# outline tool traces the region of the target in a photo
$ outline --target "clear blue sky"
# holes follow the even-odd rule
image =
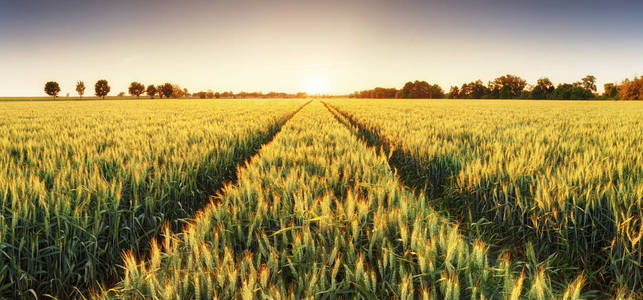
[[[126,90],[128,83],[135,80],[145,83],[176,82],[192,91],[203,90],[289,91],[317,89],[332,93],[345,93],[377,86],[401,87],[405,81],[419,79],[440,84],[444,89],[478,79],[486,81],[507,73],[520,75],[531,83],[546,75],[556,83],[575,81],[588,74],[596,75],[599,85],[643,74],[643,1],[462,1],[386,1],[382,0],[360,1],[231,0],[227,1],[95,1],[42,1],[22,0],[0,2],[0,96],[26,96],[43,95],[44,81],[57,80],[65,93],[73,93],[76,80],[84,80],[91,95],[96,79],[107,78],[112,86],[112,94]]]

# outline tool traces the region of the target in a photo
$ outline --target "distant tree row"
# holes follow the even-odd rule
[[[95,92],[96,96],[104,98],[110,91],[110,87],[106,80],[98,80],[95,84]],[[50,81],[45,84],[44,90],[47,95],[51,96],[55,99],[61,90],[58,82]],[[83,81],[78,81],[76,84],[76,91],[81,98],[84,95],[86,87]]]
[[[631,81],[630,79],[626,79],[620,84],[609,83],[604,85],[605,92],[604,95],[607,99],[635,100],[643,100],[643,76],[639,77],[634,77]]]
[[[202,91],[192,94],[193,97],[197,97],[203,99],[210,99],[217,98],[215,99],[224,98],[306,98],[309,96],[305,93],[301,92],[294,94],[285,93],[281,92],[271,92],[267,93],[259,92],[244,92],[234,93],[230,91],[222,92],[214,92],[211,90],[206,91]]]
[[[151,84],[145,87],[145,85],[139,82],[132,82],[128,88],[128,92],[129,94],[138,98],[145,92],[152,100],[157,94],[161,98],[175,98],[190,97],[191,95],[186,88],[182,88],[177,84],[167,83],[155,85]]]
[[[145,93],[152,99],[157,95],[161,98],[165,97],[168,98],[180,98],[186,96],[191,96],[187,89],[183,88],[183,90],[178,84],[166,83],[155,86],[156,85],[149,85],[146,87],[142,83],[136,82],[132,82],[128,89],[129,94],[138,98],[141,95]],[[97,81],[94,86],[95,90],[95,95],[104,99],[110,92],[111,88],[107,80],[102,79]],[[56,98],[61,90],[60,85],[54,81],[50,81],[45,84],[44,90],[46,94],[55,98]],[[86,87],[83,81],[78,81],[76,84],[76,91],[81,98],[84,96]],[[120,92],[118,96],[124,96],[125,92]]]
[[[544,78],[538,79],[536,85],[532,86],[528,86],[525,80],[517,76],[508,74],[497,78],[485,85],[480,80],[473,82],[463,84],[460,88],[456,86],[451,87],[448,97],[452,99],[546,99],[575,100],[592,99],[596,97],[596,90],[595,77],[591,75],[586,76],[579,81],[571,84],[565,83],[555,86],[549,78]]]
[[[436,84],[430,84],[425,81],[415,81],[413,82],[407,82],[402,89],[398,90],[394,88],[384,88],[380,87],[370,90],[358,91],[350,95],[350,97],[359,98],[376,98],[380,99],[393,98],[413,98],[417,99],[424,98],[444,98],[445,96],[444,92],[440,86]]]
[[[626,79],[621,84],[609,83],[604,85],[605,92],[601,95],[597,95],[596,78],[591,75],[583,77],[580,81],[572,83],[563,83],[555,86],[549,78],[538,79],[536,85],[528,85],[525,80],[517,76],[508,74],[497,78],[485,84],[480,80],[464,84],[460,87],[452,86],[446,95],[436,83],[432,85],[424,81],[407,82],[401,89],[377,87],[371,90],[358,91],[348,96],[356,98],[442,98],[447,97],[453,99],[546,99],[569,100],[605,99],[643,100],[643,77],[636,77],[632,80]]]
[[[230,91],[220,92],[213,92],[212,90],[196,92],[192,94],[186,89],[181,87],[177,84],[167,83],[156,85],[151,84],[146,87],[144,84],[135,81],[130,84],[128,88],[128,93],[133,96],[139,97],[144,94],[153,99],[158,95],[159,98],[169,98],[196,97],[204,99],[209,98],[301,98],[307,98],[308,94],[300,92],[295,94],[291,94],[278,92],[270,92],[266,94],[259,92],[244,92],[234,93]],[[98,80],[95,85],[95,95],[104,99],[110,92],[110,87],[107,80]],[[59,83],[52,81],[48,81],[45,85],[44,89],[46,94],[56,98],[61,90]],[[83,81],[78,81],[76,85],[76,91],[81,98],[85,92],[85,85]],[[117,96],[124,96],[125,92],[120,92]]]

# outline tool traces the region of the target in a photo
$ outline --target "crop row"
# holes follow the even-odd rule
[[[436,204],[470,225],[488,224],[487,241],[498,245],[524,249],[523,244],[532,244],[539,259],[552,258],[561,269],[572,268],[587,273],[590,287],[608,293],[621,286],[641,294],[643,278],[642,266],[643,155],[642,106],[638,103],[532,103],[520,102],[398,101],[391,103],[335,100],[329,102],[361,129],[361,135],[376,145],[386,146],[391,154],[391,161],[408,184],[429,191]]]
[[[128,253],[125,258],[125,276],[118,285],[96,296],[97,298],[204,299],[221,298],[264,299],[337,298],[461,299],[498,298],[517,299],[521,296],[537,299],[578,299],[581,295],[584,277],[580,276],[559,292],[550,284],[546,264],[534,264],[519,270],[506,253],[496,259],[489,258],[487,246],[480,241],[469,242],[458,232],[458,228],[432,209],[427,198],[403,187],[389,166],[386,158],[355,138],[351,128],[340,124],[319,102],[314,102],[292,118],[272,141],[239,172],[238,184],[228,186],[180,233],[166,232],[162,240],[152,242],[151,251],[147,259],[139,259]]]
[[[277,133],[281,126],[302,103],[298,101],[269,102],[249,100],[242,105],[232,101],[219,101],[215,104],[192,101],[148,102],[125,101],[96,103],[5,103],[0,118],[0,297],[24,297],[32,293],[70,298],[78,296],[77,292],[115,280],[122,271],[122,251],[132,248],[134,253],[146,251],[151,238],[157,236],[166,222],[175,227],[208,202],[208,197],[222,187],[224,182],[234,179],[237,165],[251,156]]]

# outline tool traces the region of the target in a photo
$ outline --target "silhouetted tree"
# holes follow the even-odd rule
[[[596,92],[597,88],[595,82],[596,78],[595,77],[591,75],[587,75],[587,76],[581,79],[581,81],[583,88]]]
[[[618,97],[618,87],[613,83],[608,83],[604,84],[604,93],[603,95],[608,98],[613,99],[617,97]]]
[[[169,98],[172,96],[174,89],[172,84],[170,83],[166,83],[158,87],[159,94],[161,98],[164,96],[167,98]]]
[[[631,80],[629,79],[625,79],[618,88],[619,98],[625,100],[643,100],[643,76],[641,77],[635,77]]]
[[[400,91],[396,93],[396,98],[402,98],[423,99],[440,98],[444,98],[444,93],[441,87],[436,84],[431,85],[425,81],[416,81],[414,82],[407,82]]]
[[[56,99],[57,95],[60,91],[61,90],[59,85],[58,83],[53,81],[48,81],[50,82],[46,82],[44,89],[44,90],[47,95],[52,96]]]
[[[132,82],[129,87],[128,90],[129,94],[132,95],[136,96],[138,99],[140,95],[144,93],[145,89],[145,86],[142,84],[138,82]]]
[[[493,91],[499,91],[499,97],[504,99],[515,98],[520,96],[526,85],[526,81],[518,76],[507,74],[508,75],[501,76],[497,78],[492,82],[490,84],[489,88]]]
[[[481,99],[485,97],[490,93],[489,88],[484,85],[481,80],[477,80],[477,81],[469,83],[463,84],[460,90],[460,98],[469,99]]]
[[[415,96],[414,87],[414,83],[409,81],[410,82],[405,83],[405,85],[399,91],[396,96],[396,98],[413,98],[411,97]]]
[[[357,98],[375,98],[379,99],[392,98],[397,98],[397,89],[393,88],[388,88],[376,87],[375,89],[369,90],[357,91],[350,95],[350,97]],[[288,94],[284,94],[285,97]]]
[[[154,85],[149,85],[146,90],[147,95],[150,96],[151,99],[154,99],[154,97],[158,91]]]
[[[585,88],[580,85],[576,84],[569,84],[565,83],[567,84],[562,84],[558,85],[551,95],[550,99],[563,100],[581,100],[592,99],[594,96],[591,90]]]
[[[549,78],[540,78],[537,82],[536,86],[532,89],[530,97],[532,99],[548,99],[553,92],[555,88],[553,84],[550,80]]]
[[[174,98],[180,98],[184,96],[184,90],[177,84],[173,84],[172,86],[172,90],[171,97]]]
[[[451,86],[450,90],[448,94],[448,98],[451,99],[455,99],[459,98],[459,88],[456,86]]]
[[[76,85],[76,91],[80,97],[81,99],[84,94],[86,88],[84,82],[82,81],[78,81]]]
[[[95,85],[95,95],[104,99],[106,95],[110,92],[110,87],[108,84],[107,80],[101,79],[103,80],[98,80]]]

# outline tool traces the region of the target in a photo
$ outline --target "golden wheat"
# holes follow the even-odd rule
[[[90,287],[98,281],[115,280],[120,270],[121,252],[128,249],[145,250],[149,244],[149,239],[159,233],[164,222],[180,223],[181,219],[191,217],[224,182],[234,177],[236,165],[251,155],[274,135],[286,118],[303,103],[299,101],[274,102],[263,100],[235,101],[166,101],[140,101],[37,103],[2,103],[0,118],[0,294],[9,297],[29,296],[28,291],[70,297],[79,289]]]

